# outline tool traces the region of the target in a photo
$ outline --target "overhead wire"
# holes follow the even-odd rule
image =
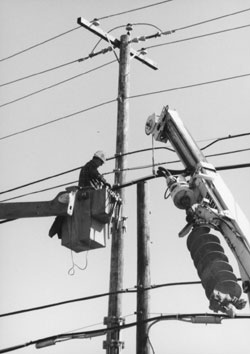
[[[228,136],[217,138],[215,140],[201,148],[201,150],[204,150],[221,141],[226,140],[233,138],[237,138],[241,137],[248,136],[250,135],[250,132],[246,132],[248,133],[244,133],[232,135],[229,134]]]
[[[0,200],[0,203],[3,202],[9,201],[36,194],[44,192],[63,187],[63,186],[72,185],[78,182],[78,180],[74,180],[74,181],[69,182],[51,187],[36,191],[27,193],[13,197],[2,200]],[[250,167],[250,163],[243,163],[245,164],[240,164],[224,166],[217,166],[216,169],[217,171],[244,168],[248,168]],[[141,167],[129,168],[127,168],[120,171],[125,171],[143,169],[152,167],[154,165],[149,165]],[[154,166],[161,166],[167,164],[176,163],[181,161],[177,160],[176,161],[166,162],[155,163]],[[136,181],[131,181],[129,182],[116,188],[117,189],[132,185],[138,182]],[[156,175],[152,175],[147,178],[149,180],[149,179],[153,179],[161,176]],[[183,173],[186,171],[184,170],[176,171],[176,170],[172,173],[177,174]],[[13,221],[11,220],[4,220],[2,223],[0,220],[0,224],[9,221]],[[102,175],[108,175],[106,174],[114,173],[114,171],[110,172]],[[215,154],[216,157],[220,154]],[[250,148],[246,150],[250,151]],[[143,180],[146,180],[146,178],[143,178]]]
[[[192,37],[186,38],[165,43],[164,43],[148,46],[142,49],[150,49],[167,45],[175,44],[181,42],[187,41],[218,34],[245,28],[250,26],[250,24],[246,24],[248,25],[244,25],[232,28],[222,30]],[[69,62],[61,64],[57,66],[43,70],[42,71],[27,75],[23,77],[15,79],[5,83],[1,84],[0,83],[0,87],[3,87],[23,80],[31,78],[38,75],[44,74],[51,71],[85,60],[87,58],[78,58],[80,59],[73,60]],[[175,30],[165,31],[170,34],[180,30],[199,25],[200,23],[201,22],[180,28],[174,29]],[[161,33],[164,32],[158,27],[152,24],[146,23],[132,23],[133,27],[135,25],[144,25],[151,26],[155,28],[160,32],[157,33]],[[108,33],[116,29],[124,27],[126,25],[121,25],[115,27],[108,31]],[[97,46],[101,41],[103,39],[100,39],[94,47],[91,52],[92,53],[93,53]],[[229,15],[224,15],[226,16],[230,16],[233,14],[227,14]],[[215,19],[209,19],[208,22],[213,20]],[[245,9],[247,10],[243,10],[243,11],[247,11],[250,9]],[[203,21],[202,24],[206,22],[207,21]]]
[[[37,47],[45,44],[51,41],[63,36],[76,30],[82,27],[78,26],[73,28],[59,34],[55,36],[49,38],[45,40],[19,51],[8,56],[0,59],[0,62],[2,62],[24,53],[33,49]],[[166,0],[156,3],[147,5],[137,8],[113,14],[100,17],[98,18],[101,19],[105,19],[125,14],[155,6],[170,2],[174,0]]]
[[[48,86],[39,90],[32,92],[31,93],[12,100],[0,105],[0,109],[1,108],[19,101],[40,93],[70,81],[81,76],[87,73],[81,73],[71,77],[67,79],[54,84]],[[228,29],[219,31],[211,33],[179,40],[178,40],[157,45],[148,46],[142,49],[147,49],[159,47],[176,43],[195,39],[213,35],[229,31],[245,28],[250,26],[250,24],[246,25]],[[100,41],[99,41],[93,49],[91,54],[88,57],[79,59],[75,61],[72,61],[37,73],[31,74],[22,78],[17,79],[0,85],[0,87],[32,77],[36,75],[39,75],[46,72],[57,69],[64,66],[69,65],[78,61],[82,61],[88,59],[94,55],[93,52],[96,47]],[[167,33],[171,33],[188,28],[209,22],[244,12],[249,11],[250,9],[246,9],[244,10],[238,11],[234,13],[228,14],[218,17],[211,19],[205,20],[197,23],[182,27],[176,29],[171,31],[167,31]],[[118,26],[113,29],[122,27]],[[113,63],[113,61],[106,64]],[[148,36],[151,38],[153,36]]]
[[[22,50],[12,54],[4,58],[0,59],[0,62],[6,61],[6,60],[14,57],[24,53],[44,44],[56,39],[74,31],[82,27],[80,26],[76,26],[78,27],[75,27],[59,34],[55,36],[49,38],[45,40],[33,45]]]
[[[245,28],[250,27],[250,24],[246,24],[248,25],[244,25],[232,28],[222,30],[205,34],[182,39],[164,43],[148,46],[147,46],[141,49],[151,49],[159,47],[178,43],[210,36],[219,34],[227,32]],[[23,77],[12,80],[11,81],[0,84],[0,88],[20,81],[34,77],[39,75],[44,74],[57,69],[88,59],[90,57],[85,57],[87,58],[81,58],[65,63],[58,65],[54,67],[43,70],[42,71],[27,75]],[[151,24],[145,23],[135,23],[131,25],[148,25],[152,26],[156,28],[161,32],[162,32],[158,27]],[[101,41],[101,39],[100,39],[92,50],[91,53],[95,52],[94,51],[94,50]],[[108,33],[115,29],[120,28],[125,26],[118,26],[107,32]],[[58,85],[60,83],[47,87],[47,89],[48,89]],[[11,101],[8,104],[18,101],[18,99],[16,100]],[[76,78],[74,76],[70,78],[68,80]],[[178,30],[172,30],[171,33],[172,33]],[[27,96],[27,97],[32,96],[32,92],[31,94]],[[38,93],[41,91],[38,91],[34,93]],[[22,97],[26,98],[26,96]],[[63,83],[64,81],[60,82]]]
[[[154,45],[143,47],[143,49],[151,49],[168,45],[176,44],[179,43],[189,41],[206,37],[220,34],[245,28],[250,27],[250,24],[245,24],[247,25],[244,25],[227,29],[217,31],[204,34],[181,39],[172,41],[170,42],[162,43]]]
[[[79,166],[74,168],[42,178],[19,186],[18,187],[14,187],[4,191],[0,191],[0,195],[1,195],[21,189],[42,182],[74,172],[81,169],[84,166]],[[232,134],[229,135],[224,137],[216,138],[216,140],[207,145],[200,149],[204,150],[216,143],[220,141],[226,140],[248,136],[250,135],[250,131],[246,133],[236,134],[232,135]],[[207,157],[211,157],[218,156],[235,153],[249,151],[250,149],[242,149],[240,150],[235,150],[216,154],[208,155],[205,156]],[[120,156],[127,156],[143,152],[152,151],[152,148],[143,148],[145,149],[141,149],[128,152],[121,154],[118,155]],[[176,151],[172,149],[167,147],[154,147],[154,150],[167,150],[172,152]],[[114,159],[118,156],[115,155],[107,158],[106,161],[109,161]],[[169,161],[168,164],[178,162],[181,160],[177,160],[175,161]],[[61,186],[67,185],[69,183],[64,184],[60,185]],[[150,167],[152,167],[151,164]]]
[[[134,287],[118,290],[120,291],[110,292],[106,292],[98,294],[83,297],[67,300],[34,307],[15,311],[0,314],[0,318],[16,315],[23,314],[23,313],[32,312],[40,310],[44,310],[50,308],[58,306],[71,304],[77,302],[87,301],[97,299],[102,297],[106,297],[112,295],[131,293],[136,293],[138,292],[138,288],[139,287],[135,286]],[[149,291],[165,287],[178,286],[180,286],[197,285],[201,283],[201,281],[184,281],[180,282],[176,282],[156,284],[151,285],[147,287],[141,288],[140,287],[140,291]]]
[[[117,13],[115,13],[110,15],[99,17],[96,19],[100,20],[109,18],[125,14],[141,10],[152,7],[156,6],[173,1],[174,0],[166,0],[164,1],[163,1],[152,4],[147,5],[133,9],[124,11]]]
[[[86,56],[88,57],[76,59],[47,69],[37,72],[18,78],[1,84],[0,82],[0,87],[2,87],[18,82],[34,77],[40,75],[59,69],[76,63],[79,63],[89,58],[89,56]],[[151,26],[159,30],[160,32],[160,29],[156,26],[152,24],[144,23],[132,23],[132,25],[146,25]],[[102,39],[100,39],[91,52],[91,57],[93,57],[93,54],[95,49],[101,40]],[[125,25],[121,26],[118,26],[109,31],[108,32],[108,33],[115,29],[123,27],[125,27]]]
[[[250,73],[245,73],[247,74],[242,74],[228,77],[224,77],[224,78],[207,81],[202,82],[198,83],[190,84],[172,88],[159,90],[145,93],[134,95],[127,97],[130,99],[138,98],[152,95],[159,94],[167,92],[175,91],[185,89],[197,87],[206,85],[213,84],[226,81],[233,80],[250,76]]]
[[[0,108],[9,105],[27,98],[33,96],[37,94],[45,91],[60,85],[73,80],[77,78],[95,71],[99,69],[107,66],[117,61],[114,60],[109,62],[108,62],[97,67],[84,72],[76,75],[69,78],[56,83],[43,88],[28,94],[5,103],[0,105]]]
[[[193,37],[179,40],[151,46],[146,47],[145,49],[148,49],[162,46],[176,43],[195,39],[204,37],[221,33],[234,30],[245,28],[250,26],[249,23],[248,25],[236,27],[234,28],[223,30],[211,33]],[[78,61],[86,60],[88,57],[86,58],[79,59],[63,64],[62,64],[52,68],[22,77],[0,85],[0,87],[4,86],[38,75],[69,65]],[[250,9],[245,9],[240,11],[239,11],[221,16],[214,18],[206,20],[182,27],[170,31],[166,31],[172,33],[181,30],[185,29],[213,21],[226,17],[238,14],[244,12],[249,11]],[[34,92],[19,98],[11,101],[4,104],[0,105],[1,108],[9,104],[16,102],[20,100],[54,87],[77,77],[79,76],[75,76],[68,79]],[[143,23],[137,23],[133,25],[150,25],[156,28],[161,32],[163,32],[156,26],[151,24]],[[118,26],[111,29],[108,33],[115,29],[119,28],[124,26]],[[92,53],[96,47],[100,41],[100,39],[94,48],[93,47]],[[56,36],[52,38],[57,38]]]
[[[4,140],[11,137],[25,133],[42,127],[58,122],[62,120],[67,119],[88,111],[93,110],[100,107],[113,103],[117,101],[117,99],[113,99],[98,104],[93,106],[88,107],[79,111],[54,119],[53,120],[42,123],[29,128],[24,129],[20,131],[1,137],[0,136],[0,140]]]
[[[133,99],[152,95],[161,94],[166,92],[170,92],[185,89],[208,85],[217,83],[227,81],[243,78],[250,76],[250,72],[245,74],[237,75],[203,82],[186,85],[182,86],[159,90],[140,94],[138,94],[127,97],[127,99]],[[8,135],[0,137],[0,140],[4,140],[11,137],[28,132],[29,131],[37,129],[47,125],[52,124],[61,120],[67,119],[79,114],[82,113],[98,108],[101,106],[110,104],[117,101],[117,99],[112,99],[110,100],[102,103],[86,108],[74,113],[69,114],[59,118],[37,125],[34,126]]]
[[[74,339],[92,338],[97,336],[101,336],[113,331],[117,331],[117,324],[115,326],[97,329],[96,330],[84,331],[70,333],[66,333],[54,335],[36,340],[30,341],[23,344],[18,345],[6,348],[0,350],[0,353],[4,353],[23,348],[34,344],[38,348],[42,348],[47,346],[54,345],[58,342]],[[137,323],[137,321],[125,324],[119,326],[119,330],[123,330],[137,326],[140,322],[140,324],[144,324],[153,322],[156,323],[160,320],[178,320],[187,322],[191,323],[195,323],[195,319],[199,319],[201,318],[205,321],[209,318],[213,318],[215,322],[213,323],[221,323],[222,320],[238,320],[249,319],[250,315],[236,315],[232,318],[225,314],[209,313],[183,313],[179,314],[171,314],[158,316],[145,319]],[[204,323],[210,323],[212,320],[207,320],[209,321]]]
[[[86,59],[84,58],[78,58],[80,59],[73,60],[69,62],[58,65],[41,71],[18,78],[11,81],[0,84],[0,87],[2,87],[21,81],[27,79],[43,74],[68,66],[78,62],[79,63]]]
[[[245,8],[247,9],[240,10],[230,13],[215,17],[210,19],[204,20],[199,22],[184,26],[174,29],[176,30],[174,31],[178,31],[190,28],[201,25],[211,22],[236,15],[250,11],[250,8]]]

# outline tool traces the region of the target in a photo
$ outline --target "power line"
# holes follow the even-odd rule
[[[78,180],[74,180],[76,181],[73,181],[58,185],[40,190],[32,192],[27,193],[13,197],[2,200],[0,202],[4,202],[9,201],[36,194],[63,187],[63,186],[72,185],[78,182]],[[244,164],[240,164],[225,166],[220,166],[216,167],[216,171],[244,168],[248,168],[250,167],[250,163],[246,163]],[[152,165],[142,166],[144,167],[128,168],[124,169],[123,171],[137,170],[142,168],[146,168],[160,166],[167,164],[176,163],[181,161],[177,160],[175,161],[167,162],[163,162]],[[123,185],[116,188],[117,189],[122,188],[136,184],[138,180],[134,181],[131,181]],[[162,176],[154,175],[153,175],[146,178],[140,179],[143,180],[148,180],[156,178]],[[179,171],[173,170],[173,174],[178,174],[186,172],[184,171],[186,170]],[[13,220],[9,220],[0,221],[0,224]],[[214,155],[210,155],[210,157],[213,156],[217,156],[220,154],[216,154]],[[22,188],[22,186],[15,188],[16,189]],[[226,153],[221,153],[222,156]],[[245,151],[247,150],[249,151],[250,149],[245,149]]]
[[[144,9],[155,6],[159,5],[173,1],[174,0],[167,0],[163,1],[153,4],[146,5],[141,7],[125,11],[109,15],[101,17],[98,17],[98,20],[105,19],[121,15],[133,12]]]
[[[0,108],[14,103],[32,96],[47,90],[60,85],[87,74],[92,72],[116,62],[116,60],[113,60],[98,67],[85,72],[81,73],[69,78],[46,87],[26,95],[13,100],[0,105]]]
[[[215,35],[227,32],[245,28],[250,27],[250,24],[249,24],[241,26],[232,28],[218,31],[201,35],[196,36],[173,41],[145,47],[141,49],[150,49],[164,46],[178,43],[196,39],[203,38],[208,36]],[[74,76],[67,79],[54,84],[33,92],[24,96],[23,96],[0,105],[0,108],[14,103],[32,96],[34,95],[55,87],[79,77],[86,74],[87,73],[81,73],[79,74]],[[43,74],[56,69],[61,68],[74,63],[88,59],[91,57],[91,53],[88,57],[75,60],[43,71],[36,73],[17,79],[11,81],[3,84],[0,84],[0,88],[1,87],[26,79],[33,77],[37,75]],[[116,60],[109,62],[105,65],[110,64],[116,62]],[[170,32],[173,32],[177,30],[174,30]],[[145,38],[144,35],[143,38]],[[92,55],[93,57],[93,52]]]
[[[56,70],[63,67],[70,65],[74,63],[80,62],[84,60],[85,60],[85,58],[81,58],[65,63],[61,64],[51,68],[46,69],[42,71],[27,75],[23,77],[19,78],[16,79],[2,84],[0,84],[0,87],[3,87],[20,81],[37,76],[38,75],[44,74],[51,71]]]
[[[41,42],[38,43],[27,48],[17,52],[4,58],[0,59],[0,62],[2,62],[19,55],[31,50],[37,47],[47,43],[58,38],[63,36],[76,30],[80,28],[81,28],[81,26],[77,26],[77,27],[70,29],[66,31]],[[155,6],[172,1],[174,0],[166,0],[157,3],[141,7],[125,11],[118,13],[113,14],[101,17],[98,18],[100,19],[104,19],[117,16],[124,14],[129,13],[140,10]]]
[[[246,132],[248,133],[243,133],[234,135],[230,135],[223,137],[218,138],[213,141],[200,149],[203,150],[204,150],[208,148],[209,147],[210,147],[216,143],[221,142],[219,141],[227,140],[233,138],[237,138],[241,137],[248,136],[250,135],[250,132]]]
[[[15,191],[16,190],[31,186],[32,185],[42,182],[74,172],[81,169],[82,167],[83,166],[79,166],[72,169],[71,169],[58,173],[27,183],[20,186],[11,188],[7,190],[0,192],[0,195]],[[246,133],[244,133],[232,135],[231,134],[227,136],[219,138],[202,148],[201,149],[201,150],[205,150],[207,148],[220,141],[232,139],[241,137],[248,136],[250,135],[250,132]],[[139,153],[144,152],[155,150],[167,150],[172,152],[176,151],[172,149],[167,147],[156,147],[154,148],[147,148],[131,151],[121,155],[122,156],[126,156]],[[224,155],[229,154],[249,151],[250,149],[243,149],[239,150],[235,150],[216,154],[206,155],[206,157],[211,157]],[[106,159],[108,161],[112,160],[116,158],[116,156],[113,156]],[[179,162],[181,160],[177,160],[175,161],[169,161],[168,164]],[[70,183],[76,183],[74,182],[70,182],[57,186],[60,187],[66,185]],[[148,166],[145,167],[149,168],[147,167],[152,167],[152,165]],[[57,188],[57,187],[52,187],[54,188],[52,189]],[[51,189],[49,188],[50,189],[46,189],[46,191]],[[160,164],[164,164],[165,163],[160,163]],[[105,173],[108,174],[110,173]]]
[[[91,338],[104,335],[111,331],[117,330],[117,325],[112,327],[104,328],[88,331],[84,331],[76,332],[59,334],[27,342],[23,344],[10,347],[0,350],[0,353],[4,353],[23,348],[32,345],[36,345],[36,348],[42,348],[47,346],[54,345],[58,342],[74,339],[82,339]],[[145,323],[155,323],[159,321],[168,320],[172,320],[183,321],[191,323],[196,323],[196,318],[198,324],[202,318],[205,324],[210,323],[212,318],[214,319],[214,323],[221,323],[221,321],[226,319],[231,320],[249,319],[250,315],[236,315],[232,318],[225,314],[209,313],[183,313],[181,314],[172,314],[164,315],[153,317],[140,321],[140,324]],[[119,330],[124,330],[138,325],[138,322],[133,322],[119,326]]]
[[[142,94],[139,94],[128,97],[130,99],[131,99],[148,96],[151,95],[174,91],[190,88],[206,85],[213,84],[221,82],[226,81],[237,79],[250,76],[250,73],[246,73],[248,74],[234,75],[236,76],[227,77],[219,79],[212,80],[199,83],[191,84],[177,87],[150,92]]]
[[[107,292],[89,296],[58,302],[39,306],[26,309],[19,310],[11,312],[0,314],[0,318],[5,317],[16,315],[24,313],[31,312],[39,310],[43,310],[48,308],[79,302],[91,300],[116,294],[133,293],[138,293],[137,286],[136,286],[132,288],[122,289],[118,291],[112,292]],[[179,286],[196,285],[201,284],[201,281],[186,281],[184,282],[177,282],[165,283],[154,285],[152,285],[143,289],[140,288],[140,292],[141,290],[145,291],[148,291],[165,287],[175,286]]]
[[[201,38],[226,32],[232,31],[245,28],[250,26],[250,24],[246,24],[248,25],[244,25],[236,27],[218,31],[192,37],[182,39],[160,44],[149,46],[142,49],[150,49],[163,46],[168,45],[174,44],[187,41]],[[17,82],[37,76],[48,72],[53,71],[58,69],[75,63],[80,62],[89,58],[89,56],[85,58],[81,58],[67,62],[51,68],[46,69],[42,71],[27,75],[23,77],[15,79],[11,81],[1,84],[0,83],[0,87],[3,87]],[[132,25],[146,25],[151,26],[156,28],[161,32],[157,32],[160,33],[165,31],[162,31],[156,26],[152,24],[146,23],[132,23]],[[166,31],[168,34],[173,33],[179,30],[180,29],[176,29],[174,30]],[[124,25],[122,26],[118,26],[114,28],[107,32],[109,33],[113,30],[119,28],[124,27]],[[91,52],[92,53],[97,46],[101,41],[101,39],[100,39],[95,46]],[[196,24],[192,24],[194,25],[189,25],[191,26],[198,25]],[[156,36],[160,38],[160,35]]]
[[[250,27],[250,24],[246,24],[248,25],[244,25],[232,28],[221,30],[214,32],[209,33],[201,35],[199,35],[187,38],[177,40],[169,42],[163,43],[145,47],[142,49],[150,49],[164,46],[174,44],[192,40],[206,37],[223,33],[240,29],[244,29],[245,28]]]
[[[91,52],[92,53],[88,56],[84,58],[81,58],[52,67],[38,72],[21,77],[2,84],[0,84],[0,87],[2,87],[21,81],[27,79],[43,74],[53,71],[66,66],[71,65],[78,62],[78,63],[83,61],[89,58],[90,56],[91,58],[97,53],[94,53],[94,50],[97,46],[101,40],[101,38]],[[160,30],[158,27],[152,24],[144,23],[132,23],[132,25],[146,25],[151,26],[159,30]],[[125,27],[125,25],[121,26],[118,26],[109,31],[108,32],[108,33],[115,29],[123,27]]]
[[[250,11],[250,8],[246,8],[246,9],[241,10],[231,13],[230,13],[213,18],[202,21],[192,24],[177,28],[175,31],[178,31],[186,29],[197,26],[207,23],[211,22],[224,18],[233,16],[242,13]]]
[[[54,123],[80,114],[109,104],[117,101],[117,99],[113,99],[113,100],[106,101],[101,103],[81,110],[77,112],[72,113],[61,117],[32,127],[16,132],[3,137],[0,137],[0,140],[2,140],[21,134],[26,133],[26,132],[40,128]]]
[[[18,55],[22,54],[35,48],[58,38],[76,30],[80,28],[80,26],[78,26],[76,27],[59,34],[48,39],[31,46],[27,48],[17,52],[4,58],[0,59],[0,62],[6,61],[6,60],[14,57]]]
[[[222,33],[239,29],[245,28],[250,26],[250,24],[233,28],[232,28],[206,34],[169,42],[156,45],[149,46],[142,49],[150,49],[163,46],[177,43],[209,36]],[[14,103],[32,96],[34,95],[55,87],[79,77],[87,73],[82,73],[75,76],[71,77],[67,79],[46,87],[26,95],[10,101],[0,105],[0,108]],[[74,63],[88,59],[97,53],[93,53],[87,57],[72,61],[40,72],[36,73],[17,79],[11,81],[0,85],[0,87],[4,86],[29,78],[63,67]],[[170,31],[171,33],[179,30],[184,29],[201,24],[215,20],[219,18],[214,18],[194,24],[177,29]],[[250,9],[246,9],[239,12],[238,13],[250,10]],[[232,14],[221,16],[224,17],[231,16]],[[109,63],[116,62],[113,61]],[[237,13],[232,13],[235,14]],[[151,37],[153,36],[148,36]]]
[[[143,97],[151,95],[159,94],[167,92],[175,91],[185,89],[202,86],[221,82],[226,81],[242,78],[250,76],[250,72],[245,74],[237,75],[229,77],[214,80],[198,83],[182,86],[171,88],[140,94],[134,95],[127,98],[131,99]],[[65,116],[49,121],[45,123],[34,126],[2,137],[0,137],[0,140],[2,140],[21,134],[25,133],[29,131],[37,129],[42,127],[74,116],[99,107],[105,105],[115,102],[118,99],[114,99],[86,108],[74,113],[69,114]]]

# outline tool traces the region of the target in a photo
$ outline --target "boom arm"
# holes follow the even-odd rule
[[[74,202],[76,191],[72,190],[73,191],[60,192],[53,200],[49,201],[27,202],[4,203],[0,203],[0,219],[10,219],[34,217],[44,217],[51,216],[68,215],[66,214],[72,215],[73,211]]]
[[[188,239],[189,245],[192,239],[197,238],[196,243],[190,251],[208,297],[210,301],[210,308],[227,312],[229,302],[239,309],[243,304],[231,299],[241,296],[236,279],[233,275],[228,263],[219,253],[219,241],[213,239],[212,235],[206,236],[211,228],[221,232],[237,260],[243,283],[243,290],[247,293],[250,301],[250,224],[222,179],[213,166],[209,164],[176,112],[164,107],[158,121],[155,115],[150,116],[147,121],[145,129],[147,135],[152,134],[155,140],[162,142],[170,142],[186,168],[187,174],[191,176],[188,182],[185,175],[179,179],[169,175],[166,169],[160,168],[166,176],[171,195],[176,206],[182,209],[186,209],[188,224],[180,234],[181,237],[193,229]],[[221,262],[219,269],[216,269],[213,257],[217,263]],[[215,293],[216,289],[221,289],[217,298]],[[219,296],[227,291],[226,297]],[[215,247],[212,251],[208,251],[211,246]],[[193,235],[197,233],[198,237]]]

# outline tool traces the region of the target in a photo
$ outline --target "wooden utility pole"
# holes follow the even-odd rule
[[[130,63],[130,52],[129,35],[121,36],[120,56],[119,75],[118,98],[117,134],[116,143],[116,160],[115,185],[118,186],[125,183],[126,172],[122,171],[126,168],[127,157],[123,155],[128,151],[128,132],[129,120],[128,122],[129,103],[128,99],[129,93]],[[122,206],[120,211],[120,215],[116,215],[112,231],[111,261],[110,274],[110,292],[116,292],[122,289],[123,285],[123,266],[124,260],[123,251],[124,247],[125,221],[124,211],[125,197],[125,190],[121,188],[118,192],[122,201]],[[122,315],[121,298],[121,294],[117,294],[109,296],[109,303],[108,316],[106,319],[106,323],[108,327],[119,326],[122,322],[121,313]],[[120,340],[119,335],[119,327],[116,331],[112,331],[107,334],[107,339],[105,343],[106,353],[109,354],[117,354],[123,346],[123,344]]]
[[[127,159],[124,154],[127,152],[128,142],[129,96],[130,56],[157,71],[157,67],[152,61],[130,47],[129,38],[129,34],[122,35],[120,39],[115,38],[95,25],[96,21],[90,22],[80,16],[77,21],[79,25],[87,29],[109,43],[115,48],[120,48],[119,71],[118,104],[116,151],[116,161],[115,184],[117,186],[124,184],[126,175],[124,171]],[[125,224],[125,219],[123,206],[125,203],[125,192],[122,188],[119,193],[123,203],[119,215],[116,215],[113,225],[112,235],[111,258],[110,281],[110,292],[116,292],[121,290],[123,285],[124,241],[124,234],[126,229]],[[117,329],[107,333],[107,337],[104,343],[104,348],[107,354],[119,354],[124,345],[120,340],[120,333],[119,326],[123,323],[121,303],[121,294],[112,294],[109,298],[108,316],[103,320],[108,328],[113,327],[117,327]],[[127,31],[129,26],[128,24]]]
[[[150,354],[151,352],[148,340],[147,339],[148,323],[144,323],[142,322],[148,318],[149,310],[149,302],[150,298],[149,291],[144,291],[145,288],[150,286],[150,251],[149,247],[150,239],[150,235],[148,215],[149,215],[148,206],[148,190],[146,182],[141,182],[137,184],[137,291],[137,323],[138,321],[136,340],[136,354]]]

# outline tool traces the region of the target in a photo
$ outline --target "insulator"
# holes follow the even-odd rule
[[[95,26],[99,26],[100,24],[100,23],[99,19],[96,18],[92,20],[91,23]]]
[[[242,293],[241,286],[237,283],[237,279],[233,272],[233,270],[226,255],[218,237],[209,233],[210,229],[206,226],[196,226],[190,233],[187,240],[187,245],[203,286],[207,297],[209,300],[214,290],[230,295],[233,299],[235,297],[239,299]]]
[[[126,30],[130,32],[131,31],[133,30],[133,25],[129,23],[129,24],[126,25]]]

